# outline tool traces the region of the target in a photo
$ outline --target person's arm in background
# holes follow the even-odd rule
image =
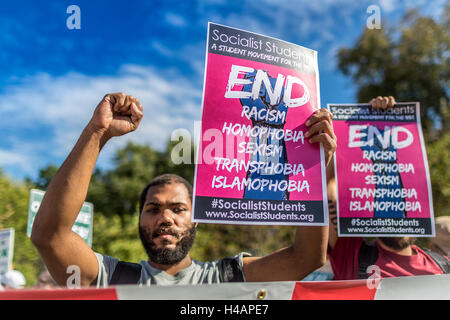
[[[336,183],[334,165],[333,160],[327,168],[327,190],[329,206],[329,231],[328,244],[330,249],[333,249],[336,243],[338,237],[337,224],[337,187]],[[374,98],[369,102],[374,109],[381,109],[385,110],[392,107],[396,104],[394,97],[391,96],[387,97],[383,97],[379,96],[376,98]]]
[[[110,138],[128,133],[136,129],[143,116],[141,105],[136,98],[120,93],[106,95],[98,105],[90,121],[83,131],[75,146],[52,180],[46,192],[33,224],[31,240],[38,250],[52,276],[58,284],[64,286],[68,277],[67,268],[72,265],[77,266],[80,271],[80,284],[87,287],[97,278],[98,270],[98,261],[93,251],[82,238],[72,231],[72,227],[86,197],[91,176],[98,156],[103,146]]]
[[[273,253],[263,257],[247,257],[243,259],[244,265],[244,272],[246,281],[295,281],[300,280],[315,270],[323,266],[326,260],[328,230],[328,226],[302,226],[296,228],[295,240],[292,246],[281,249]],[[333,154],[336,149],[336,139],[331,122],[332,114],[325,109],[321,109],[312,114],[306,124],[310,129],[305,137],[308,138],[310,143],[322,143],[324,148],[326,165],[330,164]]]
[[[333,249],[336,243],[338,235],[337,224],[337,188],[335,176],[334,159],[334,155],[333,160],[327,168],[327,192],[329,211],[329,230],[328,245],[330,249]]]

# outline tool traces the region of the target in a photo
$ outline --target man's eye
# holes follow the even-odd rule
[[[158,209],[160,208],[155,207],[147,209],[147,212],[156,214],[157,213],[161,210]]]
[[[184,211],[185,209],[181,207],[177,207],[173,209],[173,212],[178,213],[180,213]]]

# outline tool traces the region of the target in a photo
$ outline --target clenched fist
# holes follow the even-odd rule
[[[108,137],[120,136],[136,130],[143,116],[143,109],[139,101],[133,96],[122,93],[113,93],[109,94],[106,94],[95,109],[92,119],[90,121],[91,126],[97,131],[101,132]]]

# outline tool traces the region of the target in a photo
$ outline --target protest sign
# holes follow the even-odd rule
[[[10,228],[8,229],[0,230],[0,275],[12,269],[13,256],[14,248],[14,244],[15,228]]]
[[[72,230],[83,238],[83,239],[91,248],[92,244],[93,224],[93,204],[88,202],[84,202],[80,211],[72,228]],[[27,233],[28,238],[31,236],[32,226],[40,205],[44,196],[45,192],[37,189],[32,189],[30,192],[30,197],[28,214]]]
[[[311,144],[303,137],[307,129],[305,122],[315,110],[320,109],[319,77],[316,51],[269,37],[209,22],[208,31],[203,99],[202,126],[198,144],[194,188],[193,221],[198,222],[271,225],[326,225],[328,221],[324,153],[321,144]]]
[[[335,159],[335,169],[337,188],[338,232],[339,236],[410,236],[419,237],[434,236],[434,218],[429,170],[420,120],[419,103],[398,103],[392,109],[375,111],[369,104],[329,104],[328,106],[333,114],[333,125],[338,141]]]

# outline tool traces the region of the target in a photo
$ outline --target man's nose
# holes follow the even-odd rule
[[[172,210],[168,209],[163,209],[161,216],[162,223],[168,223],[173,224],[174,222],[173,218],[173,214]]]

